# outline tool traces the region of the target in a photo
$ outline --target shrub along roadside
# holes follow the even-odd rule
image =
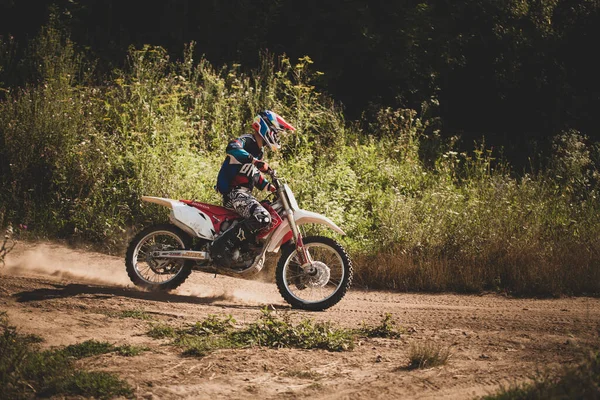
[[[434,342],[428,341],[423,343],[417,343],[413,342],[410,347],[409,356],[409,362],[405,369],[422,369],[440,366],[446,364],[451,355],[449,347],[444,347]]]
[[[236,65],[215,69],[205,60],[193,61],[189,47],[181,61],[171,61],[162,48],[147,46],[129,51],[128,66],[99,83],[80,71],[90,71],[66,33],[49,26],[32,46],[30,58],[44,60],[39,66],[41,80],[18,88],[7,88],[0,100],[0,188],[0,226],[26,224],[31,234],[100,243],[106,251],[121,252],[132,233],[144,225],[165,220],[166,210],[139,202],[142,194],[220,203],[213,187],[226,142],[232,137],[248,131],[248,124],[257,109],[270,108],[285,116],[299,130],[283,139],[284,151],[268,155],[269,161],[290,183],[302,207],[327,215],[349,234],[339,239],[347,246],[356,266],[354,282],[362,287],[417,291],[445,291],[476,292],[491,290],[527,295],[600,294],[600,251],[599,146],[573,130],[557,136],[546,169],[517,175],[484,144],[476,144],[471,152],[459,153],[453,140],[441,140],[436,123],[426,111],[382,109],[374,121],[346,122],[340,108],[328,97],[315,91],[311,83],[316,75],[307,56],[294,63],[286,58],[265,58],[261,70],[243,74]]]
[[[31,336],[18,333],[14,327],[9,326],[5,313],[0,313],[0,387],[2,387],[2,395],[11,399],[26,399],[59,395],[68,395],[100,398],[104,399],[119,396],[129,396],[133,395],[133,389],[124,381],[109,373],[83,370],[74,367],[73,360],[106,352],[107,346],[98,342],[70,346],[66,348],[53,351],[41,351],[37,345],[38,340]]]
[[[309,319],[303,319],[297,323],[292,323],[290,314],[284,314],[282,318],[266,307],[262,309],[261,317],[254,322],[241,328],[236,326],[236,322],[230,315],[222,317],[215,315],[210,315],[204,320],[182,328],[177,328],[161,323],[152,324],[147,334],[156,339],[169,339],[171,345],[181,347],[184,355],[193,356],[203,356],[217,349],[257,346],[281,348],[320,349],[331,351],[346,351],[354,349],[356,337],[373,337],[395,339],[399,338],[403,330],[394,328],[395,322],[390,314],[386,314],[378,326],[370,326],[363,323],[363,327],[356,329],[347,329],[339,328],[328,322],[314,322]]]
[[[496,394],[483,397],[481,400],[548,400],[571,399],[600,399],[600,353],[595,353],[588,356],[580,365],[565,367],[561,373],[551,376],[547,374],[538,375],[534,378],[532,383],[514,387],[503,389]]]
[[[343,351],[352,349],[354,345],[354,335],[351,331],[334,327],[329,323],[316,323],[306,318],[294,326],[287,315],[281,320],[267,308],[263,308],[261,317],[256,321],[238,330],[235,325],[236,321],[230,316],[220,318],[215,315],[209,315],[205,320],[184,328],[178,329],[162,324],[154,324],[148,332],[149,336],[158,339],[167,338],[171,339],[171,344],[183,348],[183,355],[194,356],[203,356],[217,349],[256,346],[279,348],[324,349],[330,351]]]

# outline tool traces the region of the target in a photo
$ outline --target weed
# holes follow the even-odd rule
[[[565,367],[557,376],[553,376],[547,373],[539,373],[533,378],[533,382],[528,384],[501,389],[499,393],[492,395],[483,397],[482,400],[548,400],[571,399],[595,399],[600,398],[600,353],[591,354],[579,365]]]
[[[364,322],[362,327],[356,330],[356,333],[359,335],[368,337],[389,338],[397,339],[401,336],[401,332],[395,329],[396,321],[392,317],[391,313],[386,313],[381,321],[380,325],[374,326],[367,326]]]
[[[3,265],[5,264],[5,258],[8,253],[13,250],[13,249],[16,244],[12,237],[13,233],[12,225],[9,225],[6,230],[0,246],[0,264]],[[0,221],[1,223],[1,218]]]
[[[323,375],[317,372],[310,370],[290,370],[285,373],[284,372],[284,376],[297,378],[302,379],[317,380],[322,379]]]
[[[199,336],[200,335],[214,335],[223,334],[229,332],[233,329],[236,322],[230,314],[222,319],[215,315],[209,315],[206,319],[201,322],[198,322],[185,331],[186,334]]]
[[[86,358],[91,356],[109,353],[114,351],[115,347],[111,344],[107,342],[101,342],[94,340],[89,340],[84,342],[67,346],[59,351],[67,357],[72,357],[76,359]]]
[[[56,395],[65,396],[81,396],[101,398],[111,398],[117,396],[131,396],[133,391],[127,383],[108,373],[102,372],[91,372],[75,368],[73,362],[75,358],[80,358],[88,354],[96,354],[107,346],[89,341],[82,346],[70,346],[68,350],[64,349],[45,351],[40,351],[31,335],[23,335],[17,332],[16,328],[8,325],[5,313],[0,315],[0,382],[3,398],[18,399],[27,399],[35,397],[48,397]]]
[[[142,320],[152,320],[155,318],[145,311],[141,310],[124,310],[118,314],[118,317],[123,318],[132,318]]]
[[[112,353],[116,353],[122,356],[136,356],[149,349],[143,346],[126,345],[116,346],[107,342],[101,342],[94,340],[89,340],[84,342],[67,346],[64,348],[58,350],[54,350],[55,353],[60,353],[66,357],[70,357],[76,359],[80,359],[103,354]]]
[[[46,340],[44,338],[36,334],[24,334],[23,336],[22,334],[24,342],[33,343],[42,343]]]
[[[329,323],[315,323],[307,318],[294,325],[288,318],[280,319],[265,308],[258,320],[244,328],[235,329],[235,320],[230,316],[220,319],[216,316],[212,315],[203,321],[179,330],[169,326],[155,326],[148,332],[149,336],[156,338],[173,337],[172,344],[184,348],[183,354],[190,356],[203,356],[216,349],[248,347],[253,345],[277,348],[283,347],[312,349],[325,349],[331,351],[340,351],[349,350],[354,347],[354,337],[351,331],[335,328]]]
[[[142,352],[150,350],[149,349],[149,348],[145,346],[126,345],[122,345],[115,348],[115,350],[119,355],[128,357],[140,355]]]
[[[166,324],[159,323],[153,325],[147,333],[151,337],[156,339],[171,338],[176,337],[176,330],[172,327]]]
[[[183,355],[188,356],[202,357],[218,349],[243,347],[242,344],[233,342],[226,336],[199,336],[181,335],[172,343],[183,348]]]
[[[307,390],[322,391],[324,387],[324,385],[318,382],[314,382],[312,383],[306,387]]]
[[[309,319],[305,319],[301,321],[295,326],[287,319],[279,319],[272,312],[265,308],[260,319],[245,329],[233,334],[234,338],[238,342],[270,347],[316,348],[325,349],[331,351],[338,351],[351,350],[354,346],[354,337],[351,331],[336,328],[329,322],[315,323]]]
[[[252,120],[254,111],[268,106],[302,129],[283,138],[283,149],[268,159],[293,185],[298,202],[334,220],[349,234],[341,239],[355,261],[354,282],[365,287],[401,290],[477,292],[492,290],[527,295],[600,294],[600,270],[597,266],[600,252],[600,167],[594,144],[575,130],[557,135],[547,168],[517,175],[483,143],[459,153],[458,138],[445,139],[431,133],[436,123],[411,109],[381,108],[370,121],[349,122],[332,99],[316,92],[309,59],[264,58],[260,69],[250,76],[237,67],[213,68],[206,59],[192,60],[193,46],[188,46],[182,62],[173,62],[163,47],[146,46],[129,50],[127,67],[114,71],[112,80],[81,80],[78,71],[89,70],[75,46],[61,30],[51,26],[42,29],[29,61],[36,60],[38,83],[10,89],[0,100],[0,158],[7,167],[0,176],[0,186],[12,189],[0,192],[0,225],[27,221],[36,233],[49,237],[66,237],[100,244],[111,251],[126,245],[127,232],[148,224],[166,220],[166,214],[149,205],[142,206],[139,200],[141,194],[165,193],[174,198],[195,198],[199,201],[216,203],[220,201],[213,188],[227,142]],[[0,263],[10,243],[5,241],[0,251]],[[308,170],[320,179],[305,179]]]
[[[63,380],[56,381],[50,386],[39,394],[43,396],[51,396],[59,394],[66,394],[103,399],[108,399],[121,396],[131,397],[133,390],[126,382],[119,379],[112,374],[106,372],[98,371],[86,372],[88,371],[77,371],[68,376]]]
[[[450,350],[448,347],[444,347],[432,341],[427,341],[423,343],[412,343],[410,347],[409,362],[407,369],[419,369],[435,367],[446,364],[450,356]]]

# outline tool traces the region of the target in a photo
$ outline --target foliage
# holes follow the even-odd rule
[[[85,358],[97,355],[115,352],[120,355],[125,356],[134,356],[148,350],[148,348],[143,346],[124,345],[116,346],[107,342],[100,342],[92,339],[81,343],[66,346],[66,347],[53,351],[56,353],[60,353],[66,357],[77,359]]]
[[[151,337],[157,339],[161,339],[166,338],[175,337],[176,333],[175,329],[168,325],[161,323],[153,324],[149,331],[146,333]]]
[[[408,369],[419,369],[430,368],[442,365],[445,365],[450,357],[450,349],[431,341],[427,341],[423,343],[412,343],[410,347]]]
[[[140,355],[141,353],[149,350],[149,348],[145,346],[125,345],[120,346],[116,347],[116,353],[122,356],[129,357]]]
[[[131,318],[143,320],[150,320],[154,319],[152,315],[151,315],[147,312],[143,310],[139,310],[135,309],[137,310],[125,310],[117,314],[121,318]]]
[[[114,346],[107,342],[100,342],[92,339],[78,344],[69,345],[59,351],[67,357],[71,357],[77,359],[85,358],[90,357],[96,355],[105,354],[113,351]]]
[[[287,347],[309,349],[323,349],[331,351],[340,351],[351,350],[354,346],[354,338],[350,332],[343,329],[336,328],[330,323],[315,323],[308,319],[304,319],[294,326],[287,318],[280,319],[264,308],[262,317],[257,321],[244,330],[237,332],[234,336],[237,341],[251,345],[256,345],[270,347]]]
[[[36,344],[40,341],[36,337],[19,333],[14,327],[8,325],[6,314],[2,313],[0,317],[0,384],[2,388],[2,396],[13,399],[26,399],[59,395],[92,397],[99,398],[111,398],[117,396],[131,396],[133,392],[132,388],[125,382],[106,372],[87,371],[76,368],[73,363],[73,359],[101,353],[99,347],[106,347],[99,343],[88,343],[81,346],[74,345],[64,349],[41,351]]]
[[[576,128],[598,139],[596,112],[599,106],[600,79],[596,73],[600,64],[588,55],[599,35],[600,5],[597,1],[539,0],[506,1],[480,0],[442,1],[438,0],[379,2],[364,0],[333,0],[308,4],[291,0],[232,0],[225,2],[188,2],[182,5],[176,0],[153,2],[143,0],[89,2],[42,0],[3,1],[3,12],[0,16],[0,35],[6,34],[5,45],[0,47],[5,59],[0,64],[0,81],[8,87],[18,86],[32,75],[37,79],[35,60],[22,54],[28,48],[27,41],[39,31],[41,22],[47,18],[49,4],[57,4],[53,14],[63,16],[62,23],[71,27],[75,41],[89,53],[95,54],[99,60],[95,67],[101,81],[116,66],[121,67],[129,45],[139,48],[148,43],[166,48],[170,57],[179,57],[186,42],[199,41],[194,53],[196,58],[205,55],[212,65],[239,63],[246,71],[260,66],[259,52],[267,48],[296,57],[308,54],[324,73],[315,84],[344,102],[349,117],[358,118],[364,112],[375,114],[379,106],[416,109],[433,97],[443,100],[440,113],[449,132],[465,132],[467,148],[473,138],[485,133],[493,147],[503,143],[528,161],[527,139],[543,140],[563,129]],[[139,9],[143,9],[149,17],[139,18]]]
[[[281,319],[268,309],[264,307],[261,317],[256,321],[243,328],[236,328],[234,319],[230,316],[220,318],[215,315],[209,315],[205,320],[185,328],[176,329],[172,328],[173,334],[168,336],[173,338],[172,344],[183,348],[184,355],[201,357],[216,349],[255,346],[278,348],[324,349],[331,351],[340,351],[351,350],[354,346],[354,336],[350,331],[336,328],[329,323],[315,323],[308,319],[304,319],[297,324],[290,322],[288,314]],[[157,338],[154,332],[148,332],[150,336]]]
[[[359,335],[363,335],[367,337],[392,338],[400,338],[401,332],[397,330],[394,326],[396,322],[392,317],[391,313],[386,313],[383,317],[381,323],[376,326],[369,326],[364,323],[362,327],[355,332]]]
[[[534,377],[532,382],[528,384],[502,389],[499,393],[483,397],[484,400],[536,400],[581,399],[595,399],[600,397],[600,354],[590,354],[580,365],[564,367],[562,371],[557,375],[543,374],[540,373]]]
[[[12,251],[16,243],[12,237],[13,233],[13,228],[9,225],[2,240],[0,247],[0,264],[5,265],[5,258],[8,253]]]
[[[600,294],[600,222],[599,177],[600,147],[579,131],[566,130],[556,137],[547,167],[517,175],[497,151],[480,142],[467,152],[458,148],[459,138],[441,139],[435,101],[426,102],[420,110],[380,108],[359,125],[345,120],[341,107],[315,88],[321,73],[312,69],[312,58],[303,57],[294,62],[286,56],[261,55],[261,68],[247,73],[237,63],[216,68],[205,59],[193,60],[195,43],[188,44],[181,61],[172,61],[164,48],[154,46],[130,47],[125,66],[101,82],[93,82],[83,74],[89,64],[61,29],[44,29],[29,57],[45,60],[38,69],[39,81],[8,89],[0,103],[0,188],[0,212],[5,224],[27,224],[32,234],[98,243],[110,252],[121,252],[130,237],[144,225],[165,221],[165,209],[139,201],[142,195],[192,199],[219,204],[221,200],[213,189],[227,140],[248,130],[254,112],[262,108],[274,109],[299,129],[283,138],[284,150],[267,157],[294,190],[301,207],[327,215],[349,235],[338,239],[348,248],[355,264],[355,283],[364,287],[403,290],[480,292],[490,290],[529,295]]]

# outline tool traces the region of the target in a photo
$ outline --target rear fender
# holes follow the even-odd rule
[[[144,201],[161,205],[171,209],[170,218],[171,222],[192,236],[196,236],[205,239],[214,240],[215,234],[214,227],[209,216],[196,208],[188,205],[180,201],[171,199],[147,196],[142,196],[142,200]]]
[[[327,226],[337,233],[345,236],[345,232],[326,216],[313,212],[300,209],[293,212],[295,221],[298,226],[306,224],[319,224]],[[282,222],[273,233],[266,250],[269,252],[278,252],[285,238],[287,242],[288,238],[285,237],[292,233],[291,232],[287,218],[282,218]]]

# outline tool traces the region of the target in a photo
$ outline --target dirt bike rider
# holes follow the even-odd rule
[[[230,141],[226,148],[227,155],[218,174],[216,190],[223,195],[223,206],[232,209],[245,218],[242,222],[226,232],[215,241],[212,247],[211,254],[215,264],[224,267],[230,267],[232,262],[232,255],[233,251],[247,241],[254,241],[258,232],[262,229],[269,226],[271,219],[270,213],[264,208],[252,194],[252,189],[256,187],[261,190],[276,191],[275,187],[264,178],[260,172],[269,172],[269,166],[263,159],[265,145],[274,151],[280,148],[279,134],[286,129],[294,131],[294,127],[288,123],[280,116],[269,110],[259,112],[255,117],[252,126],[254,133],[246,134]]]

